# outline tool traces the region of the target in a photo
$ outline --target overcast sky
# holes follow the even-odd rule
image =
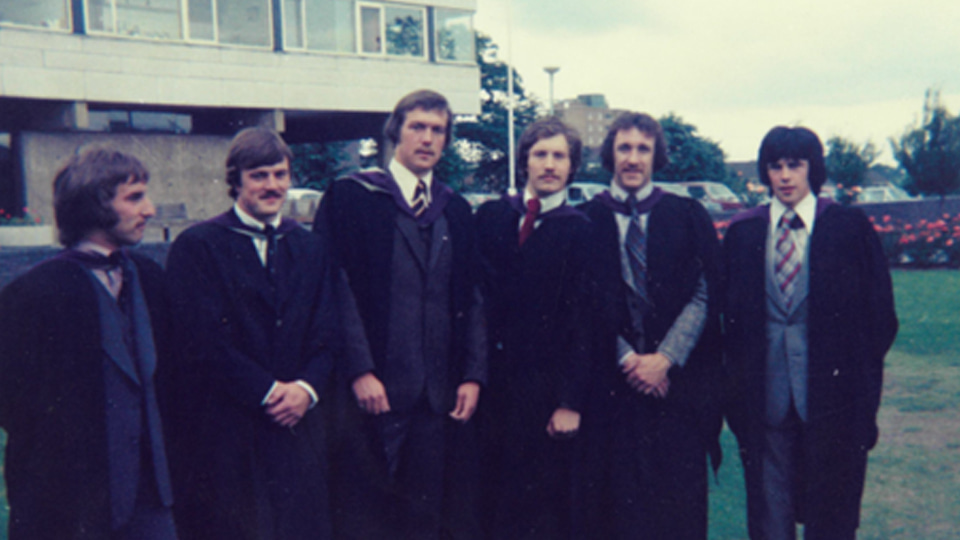
[[[586,93],[603,93],[611,107],[650,112],[657,117],[672,111],[698,127],[700,134],[718,142],[732,161],[753,160],[762,137],[774,124],[805,125],[825,139],[838,134],[859,143],[871,140],[884,152],[880,161],[894,165],[887,141],[919,118],[926,88],[940,88],[942,100],[954,115],[960,108],[960,0],[731,0],[717,1],[695,0],[513,0],[511,26],[509,0],[478,0],[475,29],[492,36],[503,60],[508,58],[508,27],[512,26],[512,58],[525,83],[545,104],[549,97],[549,80],[542,67],[552,65],[561,67],[555,78],[555,98],[559,100]]]

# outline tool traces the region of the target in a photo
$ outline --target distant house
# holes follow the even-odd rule
[[[341,0],[0,0],[0,208],[17,213],[25,206],[48,222],[52,221],[51,180],[57,168],[79,145],[110,144],[140,157],[152,172],[151,193],[157,204],[184,205],[190,219],[203,219],[221,211],[228,202],[222,176],[226,149],[233,133],[244,126],[265,125],[278,129],[290,143],[379,138],[382,124],[397,99],[411,90],[428,87],[447,95],[456,113],[479,114],[479,69],[475,62],[473,22],[476,0],[405,0],[401,2]]]

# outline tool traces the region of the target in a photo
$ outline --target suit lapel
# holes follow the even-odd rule
[[[415,221],[404,214],[399,214],[396,223],[410,251],[413,255],[421,270],[427,270],[427,257],[426,248],[420,236],[420,232],[419,227]]]
[[[447,220],[441,217],[434,222],[432,229],[432,238],[430,246],[429,268],[434,268],[439,260],[442,252],[448,246],[450,237],[448,227]]]
[[[139,386],[141,382],[137,367],[128,349],[124,338],[123,329],[125,325],[123,315],[117,303],[102,284],[90,273],[91,278],[96,289],[99,309],[101,336],[101,345],[105,354],[127,377]]]

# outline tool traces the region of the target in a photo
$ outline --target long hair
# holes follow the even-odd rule
[[[769,164],[774,163],[782,159],[798,159],[807,160],[809,164],[808,180],[812,191],[816,196],[827,179],[823,146],[818,136],[810,129],[803,127],[793,127],[777,126],[770,130],[764,138],[759,149],[757,165],[760,179],[763,184],[770,188],[770,181],[768,171]]]
[[[95,147],[74,154],[56,175],[53,184],[54,211],[61,244],[69,247],[80,241],[91,231],[112,229],[120,219],[111,205],[120,184],[149,181],[149,173],[140,161],[135,157],[109,148]]]
[[[666,139],[661,126],[657,120],[645,113],[633,113],[629,112],[621,115],[612,123],[608,130],[601,147],[601,158],[603,167],[611,173],[615,172],[614,157],[614,142],[618,132],[635,128],[651,137],[655,138],[654,158],[653,167],[654,172],[658,171],[669,163]]]

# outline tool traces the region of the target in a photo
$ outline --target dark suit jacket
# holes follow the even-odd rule
[[[324,538],[329,532],[323,439],[323,418],[318,407],[310,410],[293,430],[278,426],[267,416],[261,403],[274,381],[305,380],[322,398],[333,363],[329,351],[336,316],[324,249],[318,238],[294,224],[278,242],[276,292],[272,289],[250,237],[230,229],[240,224],[232,210],[217,218],[191,227],[176,239],[167,258],[167,277],[175,323],[179,362],[167,395],[178,430],[170,435],[180,489],[178,521],[181,529],[202,538]]]
[[[720,374],[718,241],[711,221],[705,210],[696,201],[665,194],[650,212],[647,223],[647,289],[653,307],[643,319],[645,353],[655,352],[683,309],[692,298],[701,275],[706,279],[708,290],[708,309],[706,323],[700,339],[682,368],[673,366],[669,373],[671,383],[670,390],[662,405],[686,418],[692,427],[701,433],[704,446],[712,452],[715,467],[719,462],[718,438],[722,423],[719,395]],[[640,396],[626,384],[617,364],[616,343],[618,335],[630,336],[633,331],[627,302],[628,286],[623,282],[618,229],[613,211],[596,199],[580,207],[593,222],[595,234],[592,246],[594,290],[597,312],[595,349],[604,366],[602,377],[608,391],[603,393],[615,400],[653,400]]]
[[[356,303],[362,327],[358,333],[366,338],[367,354],[347,354],[341,368],[341,375],[347,385],[359,375],[373,370],[385,385],[392,404],[412,405],[423,390],[423,363],[388,356],[388,343],[395,296],[393,274],[401,205],[395,183],[386,173],[378,172],[373,185],[363,177],[338,179],[327,189],[313,230],[328,239],[349,282],[349,289]],[[446,412],[453,409],[456,388],[463,381],[486,382],[486,359],[482,329],[477,318],[478,299],[475,295],[479,280],[473,217],[467,202],[434,179],[431,211],[441,211],[449,234],[444,237],[433,236],[433,254],[439,249],[438,242],[446,243],[451,251],[448,286],[449,306],[445,317],[450,328],[449,353],[438,359],[439,364],[433,367],[436,384],[426,386],[428,397],[436,412]],[[386,369],[389,362],[404,362],[408,369]],[[401,235],[417,235],[417,231],[401,231]],[[410,317],[421,318],[421,313],[411,313]]]
[[[877,441],[876,417],[882,386],[883,360],[896,335],[897,327],[890,276],[880,243],[869,221],[860,210],[820,201],[813,233],[807,244],[809,266],[808,303],[808,420],[804,445],[806,464],[802,499],[811,516],[835,516],[848,526],[857,524],[865,454]],[[744,452],[748,484],[760,482],[759,468],[765,413],[766,322],[767,318],[765,263],[769,217],[767,205],[735,217],[724,239],[723,252],[726,362],[731,380],[727,418]],[[850,478],[859,469],[859,478]]]
[[[136,496],[137,478],[111,478],[111,458],[115,470],[138,471],[140,460],[140,444],[129,446],[127,454],[108,442],[118,435],[107,431],[107,379],[112,384],[108,398],[118,407],[131,408],[132,414],[114,417],[121,423],[112,425],[133,437],[141,436],[140,386],[118,366],[111,370],[102,343],[96,281],[80,264],[58,257],[41,264],[9,285],[0,295],[0,423],[9,434],[5,471],[11,508],[10,539],[96,539],[110,537],[112,504],[121,504],[121,511],[132,511],[133,500],[111,500],[111,488]],[[165,343],[166,318],[160,266],[145,258],[132,253],[153,325],[154,340],[159,347]],[[160,480],[169,491],[169,478]]]

